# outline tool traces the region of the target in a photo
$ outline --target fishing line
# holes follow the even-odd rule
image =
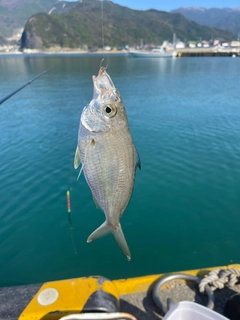
[[[102,62],[104,59],[104,22],[103,18],[104,20],[103,11],[103,0],[101,0],[101,16],[102,30],[102,46],[103,54],[103,58]]]
[[[72,187],[66,192],[67,196],[67,206],[68,218],[70,234],[74,251],[75,254],[77,254],[76,246],[75,243],[73,235],[73,226],[71,217],[71,213],[70,194],[70,190],[72,190]],[[104,53],[105,40],[104,27],[104,15],[103,0],[100,0],[101,4],[101,28],[102,46],[102,55],[103,53],[102,59],[100,63],[100,68],[105,58]],[[82,172],[84,164],[82,164],[82,166],[77,178],[77,180],[78,180]],[[72,185],[72,181],[68,184]],[[69,172],[71,170],[70,168]],[[71,177],[71,174],[70,175]]]
[[[102,37],[102,59],[100,63],[100,69],[102,66],[103,62],[105,59],[105,54],[104,56],[105,50],[105,40],[104,25],[104,14],[103,1],[108,1],[106,0],[100,0],[101,2],[101,21]],[[106,70],[107,68],[108,64],[105,68]]]

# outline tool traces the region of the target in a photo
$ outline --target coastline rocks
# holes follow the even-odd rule
[[[33,32],[24,30],[22,34],[21,41],[21,49],[25,48],[30,49],[40,49],[42,46],[43,42],[41,38],[35,34]]]

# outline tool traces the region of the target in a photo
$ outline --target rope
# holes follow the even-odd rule
[[[239,280],[238,277],[240,278],[240,270],[234,268],[230,268],[225,270],[221,269],[217,269],[212,271],[200,281],[199,288],[200,292],[204,292],[205,290],[205,286],[208,284],[213,292],[215,290],[217,289],[221,289],[225,287],[223,286],[230,287],[234,287]]]

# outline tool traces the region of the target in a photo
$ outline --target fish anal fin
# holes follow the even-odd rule
[[[135,165],[136,169],[138,167],[141,171],[141,163],[139,155],[137,150],[134,146],[134,151]]]

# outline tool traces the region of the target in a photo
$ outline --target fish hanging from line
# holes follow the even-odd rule
[[[116,88],[107,72],[105,67],[101,67],[97,76],[93,76],[93,99],[83,110],[81,116],[78,137],[78,143],[75,155],[74,164],[75,169],[82,164],[79,174],[83,171],[86,180],[91,190],[95,204],[103,210],[106,218],[105,222],[88,237],[87,242],[91,242],[108,234],[112,233],[118,245],[129,260],[132,258],[120,224],[120,219],[129,202],[133,190],[136,168],[140,166],[140,159],[137,151],[134,145],[130,132],[125,108],[120,94]]]

